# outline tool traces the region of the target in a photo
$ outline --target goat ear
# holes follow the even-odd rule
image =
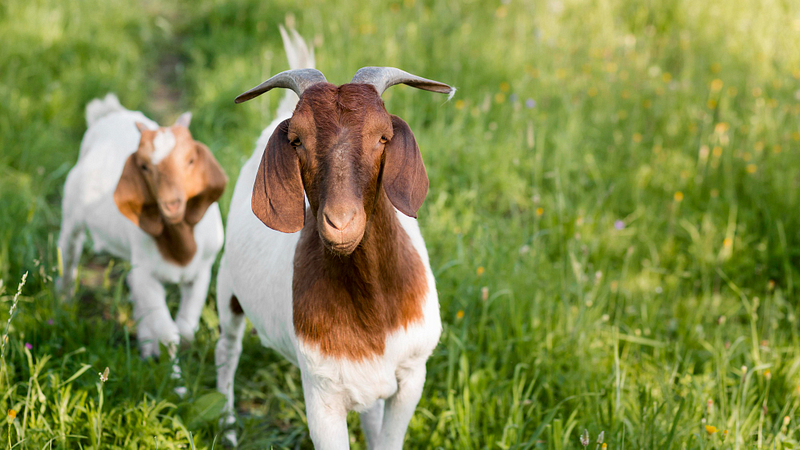
[[[192,186],[189,192],[184,220],[191,225],[195,225],[201,220],[209,206],[220,198],[225,189],[228,179],[225,173],[206,145],[195,141],[196,153],[195,168],[193,173]]]
[[[150,129],[143,123],[141,122],[136,121],[135,124],[137,128],[140,132],[144,132]]]
[[[275,230],[287,233],[298,232],[304,226],[305,209],[304,192],[298,158],[288,140],[288,119],[278,125],[268,142],[258,169],[254,185],[251,206],[254,213],[264,224]]]
[[[390,201],[398,210],[411,217],[416,218],[416,214],[423,202],[428,191],[429,182],[421,155],[414,136],[406,122],[392,114],[391,118],[394,132],[392,139],[386,145],[382,178],[384,188]]]
[[[121,213],[139,227],[150,235],[157,236],[163,232],[163,224],[156,200],[151,194],[144,178],[138,169],[134,152],[127,160],[114,194],[114,200]]]
[[[185,112],[179,116],[176,121],[174,125],[182,126],[188,129],[191,122],[192,117],[192,113],[190,112]]]

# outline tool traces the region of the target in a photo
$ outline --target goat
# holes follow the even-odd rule
[[[82,141],[78,161],[68,174],[64,190],[62,223],[58,246],[63,262],[62,276],[57,282],[57,288],[64,297],[71,298],[87,229],[91,235],[95,252],[106,251],[114,256],[130,261],[132,267],[127,278],[133,303],[141,357],[159,356],[159,342],[168,345],[171,359],[180,340],[192,342],[207,294],[213,264],[223,244],[224,234],[217,200],[224,190],[228,178],[205,144],[193,140],[188,129],[192,113],[183,113],[171,127],[160,127],[141,113],[124,109],[114,94],[108,94],[105,98],[92,100],[86,107],[87,130]],[[180,285],[181,301],[175,322],[168,311],[163,283],[176,283]]]
[[[236,98],[238,104],[277,87],[291,89],[272,123],[262,133],[255,151],[242,169],[234,191],[227,224],[226,245],[217,279],[217,305],[222,333],[216,347],[217,387],[227,398],[223,423],[233,424],[233,379],[241,352],[245,316],[249,318],[264,345],[272,348],[300,368],[310,436],[317,449],[349,449],[346,415],[351,409],[359,412],[369,448],[401,449],[408,424],[419,401],[425,379],[425,363],[440,339],[441,325],[437,292],[425,245],[415,218],[428,190],[428,178],[414,135],[402,119],[388,114],[380,97],[386,88],[399,83],[436,92],[453,94],[453,87],[418,77],[394,68],[370,67],[360,69],[349,84],[338,86],[328,83],[322,73],[313,68],[313,57],[297,57],[308,50],[297,33],[291,40],[281,28],[289,61],[303,61]],[[235,432],[228,430],[225,437],[235,444]]]

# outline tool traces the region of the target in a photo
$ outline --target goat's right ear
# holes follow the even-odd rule
[[[114,194],[114,200],[121,213],[148,234],[158,237],[163,231],[164,226],[156,200],[151,194],[145,181],[137,166],[134,152],[130,155],[126,162]]]
[[[268,142],[258,169],[253,189],[251,207],[256,216],[266,225],[275,230],[287,233],[296,232],[303,228],[305,215],[305,205],[304,194],[298,158],[288,140],[288,119],[278,125]]]

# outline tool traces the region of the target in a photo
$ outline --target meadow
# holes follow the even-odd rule
[[[218,448],[220,397],[215,391],[214,345],[218,334],[213,282],[195,344],[180,350],[189,396],[176,397],[168,360],[140,360],[125,279],[126,262],[84,252],[76,301],[65,305],[53,293],[59,265],[56,247],[65,175],[76,160],[85,125],[84,106],[93,98],[115,91],[124,105],[168,125],[183,111],[193,111],[192,133],[211,148],[232,180],[220,205],[225,216],[236,175],[284,93],[271,93],[243,105],[233,105],[233,97],[287,67],[276,25],[288,19],[316,46],[317,66],[333,83],[345,83],[362,65],[391,65],[459,88],[453,100],[401,86],[384,94],[387,110],[404,118],[414,131],[428,169],[431,190],[418,216],[437,280],[445,332],[430,361],[425,391],[406,436],[406,448],[478,449],[800,449],[800,117],[800,3],[782,0],[556,0],[538,1],[419,0],[342,2],[223,0],[5,0],[0,3],[0,373],[0,441],[9,448],[157,449]],[[310,448],[298,371],[248,333],[236,380],[240,448]],[[366,449],[356,413],[349,417],[353,449]],[[170,307],[177,307],[177,290],[170,290]]]

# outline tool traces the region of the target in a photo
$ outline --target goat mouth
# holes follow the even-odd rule
[[[165,223],[172,225],[178,224],[182,221],[184,216],[183,211],[179,211],[175,213],[170,214],[162,211],[162,216]]]
[[[332,242],[324,238],[323,237],[323,242],[326,248],[333,253],[340,256],[349,256],[359,246],[360,240],[355,240],[348,242]]]

